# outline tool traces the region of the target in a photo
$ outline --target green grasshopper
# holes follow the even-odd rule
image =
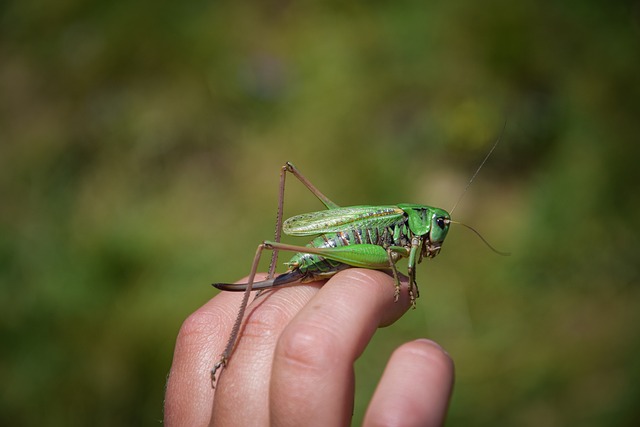
[[[215,375],[218,370],[225,367],[234,348],[251,291],[268,289],[296,283],[306,283],[326,279],[347,268],[356,267],[391,271],[395,282],[394,301],[399,299],[401,284],[396,264],[401,258],[408,258],[408,292],[413,308],[419,294],[415,276],[416,266],[426,257],[431,259],[439,253],[452,223],[460,224],[472,230],[493,250],[498,253],[475,229],[452,220],[450,214],[444,209],[424,205],[407,203],[383,206],[360,206],[340,207],[329,199],[304,177],[292,163],[287,162],[280,170],[280,189],[274,241],[264,241],[258,246],[247,283],[240,284],[214,283],[215,288],[227,291],[244,291],[244,296],[226,347],[211,372],[212,386],[215,382]],[[283,221],[284,190],[287,172],[292,174],[301,182],[326,206],[326,210],[298,215]],[[266,248],[273,251],[267,278],[258,282],[254,281],[261,255]],[[288,272],[274,276],[279,250],[297,252],[287,264]],[[317,236],[305,246],[288,245],[280,242],[282,231],[289,236]],[[498,143],[498,139],[464,190],[463,195]]]

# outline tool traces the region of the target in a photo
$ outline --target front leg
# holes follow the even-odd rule
[[[408,268],[409,284],[408,289],[411,305],[412,303],[412,308],[416,309],[416,300],[419,296],[419,292],[417,284],[415,280],[415,266],[409,265]]]
[[[390,268],[391,268],[395,283],[394,302],[397,302],[399,298],[401,287],[401,285],[396,265],[397,260],[401,257],[405,257],[409,254],[406,248],[397,246],[391,246],[387,248],[387,254]]]
[[[417,261],[417,257],[421,247],[422,247],[422,241],[420,237],[414,236],[412,239],[412,244],[411,249],[409,253],[408,268],[409,282],[409,294],[412,305],[415,310],[416,304],[416,300],[419,296],[419,292],[417,284],[415,278],[415,272]]]

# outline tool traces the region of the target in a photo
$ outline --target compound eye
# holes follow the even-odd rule
[[[438,217],[440,218],[436,218],[436,223],[440,228],[444,230],[445,226],[445,219],[442,217]]]

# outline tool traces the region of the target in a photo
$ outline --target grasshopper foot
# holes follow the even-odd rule
[[[412,309],[415,309],[416,307],[416,297],[413,292],[413,290],[409,290],[410,304],[411,302]]]
[[[227,358],[223,356],[214,366],[211,371],[211,385],[214,390],[215,388],[216,378],[215,376],[218,370],[225,368],[227,364]]]
[[[408,288],[410,300],[411,306],[412,304],[412,309],[416,309],[416,301],[419,296],[419,292],[418,289],[417,284],[413,283],[411,283]],[[415,289],[415,294],[414,292]]]

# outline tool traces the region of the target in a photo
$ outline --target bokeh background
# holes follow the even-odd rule
[[[497,248],[514,253],[508,258],[495,255],[466,229],[454,226],[440,256],[419,266],[421,292],[418,308],[378,334],[356,366],[357,390],[354,424],[358,425],[387,358],[399,343],[424,335],[440,342],[456,361],[457,379],[448,424],[474,426],[636,425],[640,420],[640,257],[638,184],[640,175],[640,4],[636,1],[469,1],[321,2],[97,1],[12,1],[0,3],[0,424],[58,426],[157,425],[162,418],[163,391],[181,321],[216,293],[208,284],[246,276],[257,242],[272,237],[279,167],[289,159],[331,198],[341,205],[417,202],[450,209],[507,121],[501,143],[454,212],[454,218],[478,228]],[[302,186],[289,181],[286,216],[323,207]]]

